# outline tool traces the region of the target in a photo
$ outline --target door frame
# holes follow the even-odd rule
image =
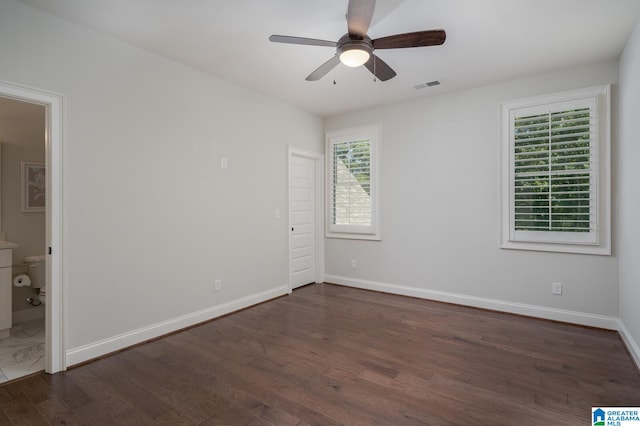
[[[62,152],[63,130],[63,111],[64,99],[62,95],[14,84],[0,80],[0,96],[34,104],[45,106],[45,136],[46,204],[45,210],[46,232],[46,246],[51,250],[46,257],[46,282],[45,327],[45,372],[52,374],[66,369],[66,359],[63,288],[62,237],[63,214],[62,203]]]
[[[315,216],[316,244],[315,269],[316,273],[315,282],[320,283],[324,281],[325,258],[324,253],[324,153],[304,149],[289,145],[288,148],[288,177],[287,181],[288,215],[287,239],[288,251],[288,268],[287,272],[288,282],[288,293],[292,293],[291,258],[291,234],[290,230],[292,226],[291,207],[291,200],[292,160],[295,157],[308,159],[314,161],[314,168],[315,186],[314,190],[316,199],[316,212]]]

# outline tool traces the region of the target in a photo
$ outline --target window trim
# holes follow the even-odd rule
[[[515,100],[501,103],[501,219],[501,248],[599,255],[611,255],[611,170],[610,166],[611,156],[611,116],[610,85],[598,86]],[[594,178],[593,189],[595,193],[595,241],[578,241],[584,237],[573,235],[568,239],[562,237],[572,233],[554,232],[550,231],[546,239],[539,234],[535,239],[526,239],[528,231],[520,231],[516,238],[514,222],[514,209],[513,146],[511,113],[515,110],[536,107],[552,104],[595,98],[597,134],[594,158]]]
[[[380,124],[358,127],[326,132],[325,137],[326,177],[326,196],[325,205],[327,210],[325,234],[327,238],[337,238],[371,240],[381,240],[380,188],[379,184],[380,176]],[[361,227],[350,225],[332,225],[331,220],[331,181],[333,162],[331,154],[331,148],[333,144],[342,142],[353,141],[362,139],[370,139],[370,190],[372,217],[371,226]]]

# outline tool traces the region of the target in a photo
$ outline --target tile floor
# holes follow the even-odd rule
[[[0,340],[0,383],[11,380],[40,371],[44,370],[45,360],[45,326],[44,319],[39,319],[14,325],[11,330],[11,336],[5,339]]]

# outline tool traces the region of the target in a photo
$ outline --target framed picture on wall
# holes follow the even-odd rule
[[[21,190],[22,198],[22,212],[45,212],[45,164],[41,163],[23,161],[21,164],[21,180],[22,186]]]

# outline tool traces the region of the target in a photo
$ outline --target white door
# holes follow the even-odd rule
[[[292,155],[290,159],[290,179],[289,183],[290,215],[290,269],[289,273],[291,289],[315,282],[317,277],[316,228],[316,160]]]

